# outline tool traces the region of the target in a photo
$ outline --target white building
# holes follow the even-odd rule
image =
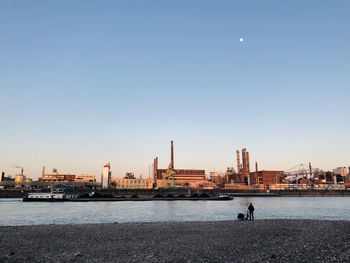
[[[102,178],[101,185],[102,183],[102,188],[109,188],[109,187],[111,180],[111,170],[110,163],[109,163],[105,165],[104,165],[102,174]]]

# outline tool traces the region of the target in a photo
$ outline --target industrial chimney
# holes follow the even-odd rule
[[[157,156],[154,160],[153,167],[153,176],[155,180],[157,179],[161,179],[159,178],[158,177],[158,158]]]
[[[6,172],[2,172],[1,179],[1,181],[4,181],[5,173]]]
[[[237,166],[237,173],[240,174],[241,173],[241,169],[240,156],[240,152],[238,149],[236,152]]]
[[[245,147],[243,150],[242,148],[242,156],[243,166],[243,170],[242,174],[247,175],[250,173],[250,166],[249,153]]]
[[[246,167],[248,175],[250,174],[250,165],[249,152],[246,152]]]
[[[174,150],[173,141],[171,141],[171,168],[174,169]]]
[[[309,176],[309,180],[312,176],[312,166],[310,161],[309,163],[309,171],[310,175]]]
[[[243,162],[242,175],[247,177],[248,181],[248,185],[250,185],[250,168],[249,153],[245,147],[243,150],[242,148],[242,160]]]
[[[247,165],[246,152],[246,148],[242,149],[242,158],[243,166],[242,173],[244,176],[247,175],[248,170],[247,169]]]

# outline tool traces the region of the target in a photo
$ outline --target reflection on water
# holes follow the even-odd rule
[[[350,197],[259,197],[238,197],[231,201],[158,201],[136,202],[129,201],[117,202],[67,202],[57,203],[27,202],[23,203],[21,199],[0,199],[0,226],[18,225],[59,224],[71,224],[92,223],[135,222],[180,221],[196,221],[229,220],[235,219],[239,212],[245,213],[250,202],[255,206],[255,219],[312,219],[335,220],[350,220]]]

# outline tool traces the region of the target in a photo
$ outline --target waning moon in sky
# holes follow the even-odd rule
[[[241,43],[245,41],[243,40],[245,39],[241,38],[239,40]]]

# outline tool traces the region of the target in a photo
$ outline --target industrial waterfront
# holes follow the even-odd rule
[[[96,1],[6,1],[0,1],[0,70],[1,117],[0,127],[0,262],[115,263],[274,263],[278,262],[309,263],[350,262],[350,124],[348,120],[350,113],[350,58],[350,1],[190,1]]]
[[[256,197],[236,197],[231,201],[221,202],[199,201],[190,202],[176,201],[122,202],[101,202],[77,203],[73,202],[63,203],[23,203],[21,199],[0,199],[0,209],[1,207],[0,226],[40,225],[45,224],[81,224],[147,222],[164,222],[173,221],[177,222],[188,221],[211,221],[236,220],[237,213],[245,213],[250,202],[252,202],[256,208],[255,215],[257,219],[305,219],[328,220],[345,220],[350,221],[350,197],[331,197],[327,198],[317,197],[268,197],[264,198]]]
[[[112,167],[111,163],[106,163],[103,167],[100,179],[97,179],[95,175],[88,174],[70,173],[59,173],[57,169],[53,168],[52,172],[47,172],[46,167],[43,165],[41,177],[34,181],[24,174],[24,168],[20,166],[13,166],[21,172],[14,176],[6,176],[3,171],[0,178],[0,190],[19,190],[23,192],[32,190],[36,191],[40,190],[47,191],[54,188],[69,189],[74,191],[88,189],[95,191],[132,190],[152,190],[177,189],[197,191],[199,192],[209,190],[220,190],[244,192],[259,192],[302,191],[321,191],[325,190],[338,191],[347,191],[350,187],[350,177],[349,168],[344,166],[335,168],[331,171],[327,171],[313,167],[311,161],[307,165],[299,164],[285,171],[279,170],[271,170],[259,169],[258,161],[255,161],[255,169],[251,168],[250,154],[246,148],[235,151],[235,161],[229,164],[225,172],[207,171],[203,169],[191,169],[175,167],[175,162],[174,141],[170,141],[170,162],[166,169],[159,167],[159,159],[157,155],[153,160],[152,165],[149,165],[148,178],[141,175],[137,178],[133,172],[127,172],[124,177],[118,176],[112,176]],[[0,197],[5,195],[0,193]]]

